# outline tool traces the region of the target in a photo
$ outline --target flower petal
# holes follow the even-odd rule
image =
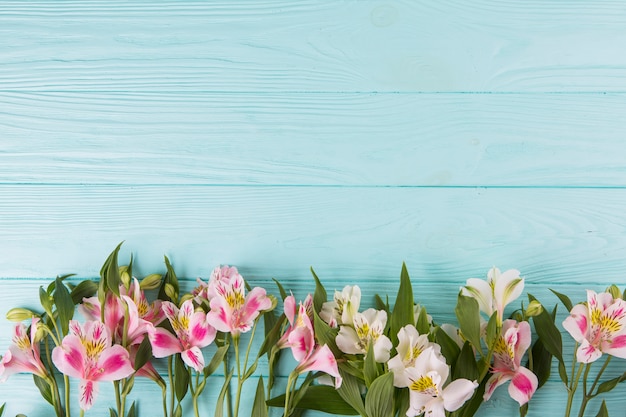
[[[495,282],[494,289],[494,298],[498,312],[501,318],[505,307],[511,302],[520,296],[524,287],[524,280],[520,276],[520,271],[513,269],[502,272]]]
[[[342,379],[339,373],[336,360],[331,350],[326,344],[317,348],[309,358],[305,362],[300,364],[296,369],[299,373],[304,373],[310,371],[321,371],[335,378],[335,388],[339,388],[342,383]]]
[[[233,310],[222,296],[217,295],[211,299],[210,304],[211,309],[207,314],[207,320],[216,330],[223,332],[228,332],[239,331],[234,328],[232,323],[233,319]]]
[[[520,407],[525,404],[530,400],[537,388],[538,382],[536,375],[531,371],[524,367],[519,367],[512,379],[509,385],[508,390],[510,396],[519,403]]]
[[[200,348],[207,346],[212,343],[216,335],[216,329],[208,323],[205,313],[200,312],[196,312],[191,317],[189,325],[189,341],[192,346],[196,346]]]
[[[384,335],[380,335],[374,343],[373,350],[374,348],[374,353],[375,361],[379,363],[383,363],[388,361],[390,356],[390,351],[393,346],[392,343],[388,337]]]
[[[272,305],[271,299],[266,296],[266,290],[260,287],[254,287],[248,294],[245,299],[243,310],[243,317],[245,317],[245,320],[252,322],[259,315],[260,311],[262,311],[270,309]]]
[[[194,369],[198,372],[201,372],[204,368],[205,361],[203,355],[199,347],[194,346],[189,349],[182,352],[181,356],[183,360],[186,364]]]
[[[492,289],[486,281],[474,278],[467,279],[466,285],[461,289],[463,295],[472,297],[478,301],[479,309],[489,316],[493,315],[493,296]]]
[[[85,370],[85,364],[87,360],[87,356],[86,351],[79,337],[71,334],[65,336],[61,345],[54,348],[52,352],[52,360],[57,369],[65,375],[76,378],[83,378]]]
[[[445,387],[441,395],[443,399],[443,406],[448,411],[454,411],[458,409],[473,395],[475,390],[478,385],[475,381],[471,381],[461,378],[453,381]]]
[[[90,409],[93,405],[98,394],[98,386],[97,382],[93,381],[81,380],[79,387],[79,405],[82,410],[86,411]]]
[[[581,344],[578,348],[576,354],[577,361],[581,363],[589,363],[593,362],[602,356],[601,350],[591,345],[587,339],[584,339]]]
[[[112,381],[118,380],[130,376],[134,371],[130,361],[129,352],[120,345],[114,345],[107,348],[99,355],[96,366],[98,373],[93,380]]]
[[[586,305],[578,304],[572,308],[569,316],[563,321],[562,326],[572,337],[576,341],[580,343],[587,337],[590,325],[589,310]]]
[[[293,325],[296,314],[296,303],[295,298],[293,295],[289,295],[284,299],[283,304],[284,308],[283,306],[284,313],[288,320],[291,326],[292,325]]]
[[[179,353],[183,350],[179,340],[167,330],[162,328],[157,327],[150,329],[148,334],[152,347],[152,352],[154,357],[159,358],[166,357],[176,353]]]
[[[335,340],[338,347],[342,352],[350,354],[360,354],[364,353],[362,348],[359,347],[360,340],[357,334],[353,328],[346,326],[341,326],[338,334]]]

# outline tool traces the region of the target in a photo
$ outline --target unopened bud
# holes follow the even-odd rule
[[[174,302],[176,303],[178,299],[178,295],[173,285],[169,283],[166,283],[164,287],[165,294]]]
[[[262,311],[264,312],[268,312],[273,310],[277,307],[278,301],[276,297],[268,293],[267,298],[271,300],[271,306],[267,309]]]
[[[540,302],[536,300],[532,300],[529,304],[527,308],[525,313],[526,317],[533,317],[537,316],[543,312],[543,307]]]
[[[46,337],[49,332],[49,330],[46,325],[39,324],[37,327],[35,334],[35,343],[38,343]]]
[[[181,297],[180,304],[181,304],[188,300],[193,300],[194,298],[192,294],[186,293]]]
[[[20,322],[29,319],[33,317],[40,317],[36,313],[24,308],[13,308],[7,312],[6,316],[7,320],[14,322]]]
[[[614,300],[616,299],[620,299],[622,298],[622,294],[618,287],[617,286],[613,284],[606,289],[606,292],[611,294]]]
[[[130,285],[131,279],[131,277],[128,271],[128,267],[126,266],[122,266],[120,267],[119,268],[120,280],[126,289],[128,289]]]
[[[515,321],[520,322],[524,321],[524,318],[522,314],[518,311],[517,311],[513,313],[512,317]]]
[[[150,274],[141,280],[140,284],[140,288],[143,290],[152,290],[157,289],[161,285],[162,277],[160,274]]]

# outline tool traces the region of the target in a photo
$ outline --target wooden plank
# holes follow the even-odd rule
[[[46,277],[72,272],[84,277],[97,276],[102,262],[119,241],[126,240],[124,253],[135,252],[139,275],[162,269],[163,254],[168,255],[183,277],[208,276],[215,265],[222,263],[239,265],[242,269],[264,279],[277,278],[309,279],[308,267],[312,265],[323,275],[374,281],[397,270],[405,260],[417,276],[437,277],[438,281],[457,282],[476,275],[495,264],[503,268],[515,267],[524,271],[532,281],[582,283],[602,279],[622,279],[626,264],[626,220],[623,208],[626,201],[626,190],[622,189],[386,188],[307,187],[101,186],[0,186],[0,269],[2,276],[19,278]]]
[[[67,91],[72,90],[107,91],[503,91],[624,91],[626,86],[626,56],[622,53],[626,44],[626,6],[619,0],[589,2],[532,0],[523,2],[453,1],[438,3],[414,1],[307,1],[271,0],[256,2],[243,0],[224,2],[175,1],[154,3],[143,1],[124,2],[80,1],[3,2],[0,12],[0,53],[3,58],[0,85],[3,90]]]
[[[4,93],[0,95],[0,183],[78,184],[214,184],[420,186],[626,186],[626,143],[621,135],[626,129],[626,102],[622,94],[594,95],[525,95],[410,94],[396,95],[335,94],[234,94]]]

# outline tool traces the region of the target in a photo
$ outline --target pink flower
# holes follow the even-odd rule
[[[216,288],[220,282],[226,285],[228,285],[232,277],[240,276],[236,267],[225,266],[217,266],[212,272],[208,283],[203,282],[200,278],[196,279],[199,285],[190,292],[194,296],[194,300],[201,305],[203,300],[209,301],[217,295]]]
[[[262,288],[256,287],[249,292],[246,297],[245,292],[244,281],[241,275],[236,274],[231,276],[228,280],[222,279],[215,281],[215,290],[216,294],[210,301],[210,306],[211,310],[207,315],[207,320],[218,330],[224,332],[230,332],[233,336],[237,336],[250,330],[261,311],[268,310],[272,307],[272,300],[266,296],[266,291]]]
[[[312,308],[312,299],[310,295],[306,298],[304,303],[300,303],[297,316],[296,315],[295,298],[291,295],[286,298],[284,302],[284,310],[290,324],[290,326],[277,345],[281,348],[286,347],[290,347],[294,357],[299,363],[294,371],[300,374],[310,371],[322,371],[335,378],[335,388],[341,387],[342,380],[338,370],[337,362],[330,348],[326,345],[320,346],[316,344],[314,336],[314,330],[307,308]]]
[[[70,332],[62,341],[61,345],[52,350],[52,360],[56,367],[64,374],[81,380],[79,388],[79,400],[80,408],[84,410],[91,408],[98,394],[98,381],[113,381],[125,378],[133,374],[134,370],[131,364],[128,351],[119,345],[111,345],[111,338],[105,325],[98,321],[88,321],[82,326],[73,319],[70,323]]]
[[[39,343],[35,341],[35,337],[39,323],[39,318],[33,318],[30,331],[30,338],[25,325],[21,323],[17,324],[14,329],[13,342],[10,346],[0,362],[0,382],[6,381],[9,376],[15,373],[24,372],[32,373],[44,378],[48,375],[40,358],[40,354]]]
[[[511,381],[508,389],[510,397],[518,402],[521,407],[529,401],[536,390],[538,385],[538,381],[536,375],[528,369],[520,365],[522,357],[531,344],[531,334],[530,325],[526,322],[517,323],[515,320],[504,320],[502,328],[501,335],[494,348],[494,363],[492,369],[492,375],[486,383],[484,398],[485,402],[490,398],[496,388],[508,381]]]
[[[163,302],[162,306],[164,312],[177,336],[174,336],[164,328],[152,327],[149,331],[149,336],[153,351],[153,355],[158,358],[170,356],[176,353],[181,353],[182,358],[185,363],[199,372],[204,368],[205,361],[200,349],[212,343],[215,338],[216,330],[208,321],[205,312],[194,312],[193,300],[186,300],[179,309],[172,302]]]
[[[570,316],[564,320],[563,326],[580,345],[576,354],[578,363],[591,363],[598,359],[603,353],[622,358],[626,358],[626,302],[621,299],[614,299],[610,293],[602,293],[598,294],[588,289],[587,294],[587,305],[581,304],[574,306],[570,312]]]

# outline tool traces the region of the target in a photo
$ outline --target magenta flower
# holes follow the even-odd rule
[[[297,315],[296,317],[295,298],[291,295],[286,298],[284,302],[284,309],[290,325],[285,334],[278,343],[279,348],[290,347],[294,357],[299,363],[295,369],[295,372],[301,374],[310,371],[321,371],[335,378],[335,388],[341,387],[342,380],[338,370],[337,362],[330,348],[326,345],[320,346],[316,344],[314,336],[314,329],[307,310],[307,306],[312,310],[312,299],[309,294],[304,303],[300,303]]]
[[[587,294],[587,305],[578,304],[571,309],[570,314],[563,322],[563,326],[580,345],[576,354],[578,363],[591,363],[598,359],[603,353],[622,358],[626,358],[626,302],[621,299],[614,299],[610,293],[602,293],[598,294],[588,289]]]
[[[224,279],[215,281],[215,291],[216,295],[210,300],[210,306],[211,310],[207,315],[207,320],[218,330],[224,332],[229,332],[234,336],[247,332],[252,328],[254,321],[259,315],[261,311],[268,310],[272,307],[272,303],[271,299],[267,297],[265,289],[258,287],[253,288],[246,296],[243,277],[238,274],[233,274],[227,281]]]
[[[87,410],[92,407],[98,393],[98,382],[119,380],[131,376],[134,371],[129,356],[129,352],[120,345],[111,345],[111,336],[103,323],[98,321],[88,321],[82,326],[74,319],[70,323],[70,332],[62,341],[61,346],[55,347],[52,352],[52,360],[56,367],[64,374],[81,380],[79,388],[79,405],[82,410]]]
[[[511,381],[508,389],[510,397],[518,402],[521,407],[529,401],[536,390],[538,385],[538,381],[536,375],[528,369],[520,365],[522,357],[531,344],[531,332],[530,325],[526,322],[517,323],[515,320],[504,320],[502,328],[501,335],[494,348],[494,363],[492,369],[492,375],[486,383],[484,398],[485,402],[490,398],[496,388],[508,381]]]
[[[186,300],[179,309],[172,302],[163,302],[162,307],[164,312],[177,336],[175,336],[165,329],[158,327],[152,327],[149,331],[149,336],[153,351],[153,355],[158,358],[170,356],[176,353],[181,353],[182,358],[185,363],[199,372],[204,368],[205,361],[200,349],[212,343],[215,338],[216,330],[208,321],[206,314],[202,312],[195,312],[192,300]]]
[[[33,318],[30,331],[30,337],[27,333],[26,326],[22,323],[17,324],[14,329],[13,340],[13,344],[9,346],[8,350],[0,362],[0,382],[5,382],[9,376],[15,373],[24,372],[32,373],[40,377],[44,378],[48,375],[40,358],[40,354],[39,343],[35,341],[35,337],[39,323],[39,318]]]

